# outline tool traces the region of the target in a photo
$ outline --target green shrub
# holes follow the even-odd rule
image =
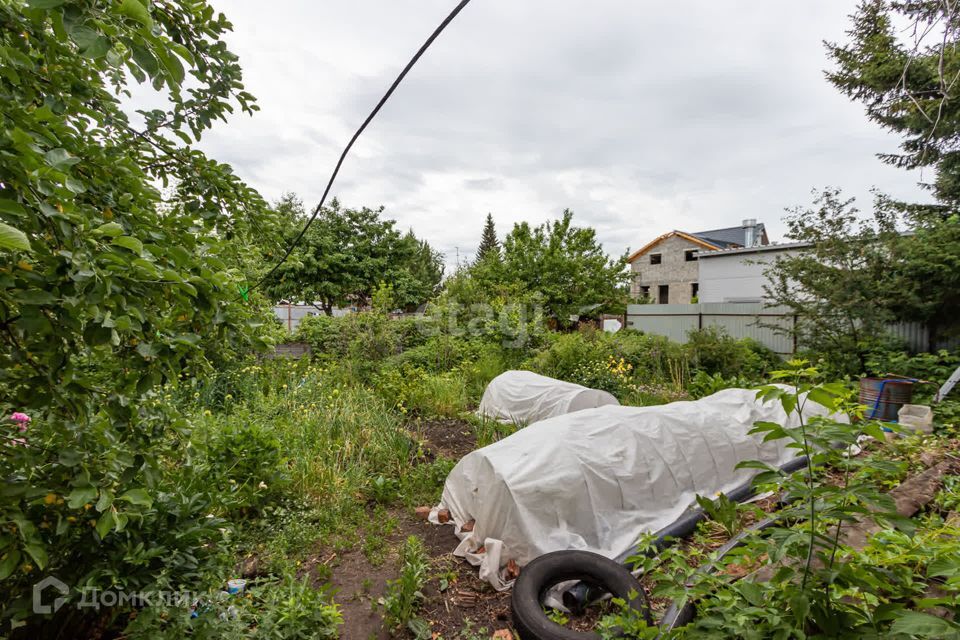
[[[463,374],[468,401],[472,405],[478,405],[487,386],[491,380],[512,367],[510,361],[511,354],[498,345],[490,344],[485,344],[481,348],[479,353],[473,361],[461,365],[460,370]]]
[[[483,344],[479,341],[445,335],[431,336],[422,343],[386,360],[383,364],[385,368],[406,368],[411,367],[434,373],[447,372],[463,363],[475,360],[480,354]]]
[[[46,575],[53,575],[72,588],[119,588],[139,591],[155,589],[160,579],[179,584],[191,584],[204,579],[229,534],[229,524],[219,515],[240,506],[233,495],[225,495],[203,481],[201,470],[183,462],[187,421],[173,417],[173,408],[163,408],[159,399],[148,400],[136,431],[127,432],[123,440],[117,439],[117,429],[132,429],[132,425],[116,425],[107,414],[93,415],[89,424],[64,423],[35,413],[25,432],[14,431],[25,443],[19,447],[4,439],[2,463],[5,490],[2,507],[4,530],[0,535],[0,576],[4,587],[0,595],[4,624],[29,619],[29,634],[42,635],[41,628],[57,629],[68,620],[82,617],[73,605],[80,597],[75,590],[67,596],[69,604],[56,613],[43,617],[31,614],[32,585]]]
[[[721,390],[731,388],[747,388],[755,384],[742,376],[734,376],[726,377],[721,373],[709,374],[705,371],[699,370],[691,377],[687,387],[687,392],[692,398],[696,399],[711,395]]]
[[[613,354],[612,342],[602,332],[575,332],[566,334],[556,333],[550,334],[546,346],[529,359],[527,367],[544,375],[565,380],[573,380],[576,376],[579,368],[586,363],[606,362]]]
[[[290,483],[287,462],[282,451],[282,445],[273,429],[259,422],[245,409],[227,418],[217,421],[213,427],[200,430],[192,439],[193,448],[198,454],[194,462],[198,470],[203,470],[196,479],[215,489],[219,494],[231,496],[230,503],[246,511],[259,508],[279,498]]]
[[[781,362],[780,358],[770,349],[749,338],[734,339],[720,327],[707,327],[702,329],[690,331],[685,347],[690,356],[692,369],[701,370],[709,374],[720,374],[725,377],[740,376],[759,382],[766,373]]]
[[[894,374],[927,381],[934,383],[934,385],[915,385],[915,394],[922,398],[933,394],[939,386],[943,384],[960,364],[960,353],[941,350],[936,353],[923,353],[911,355],[905,351],[895,351],[879,350],[872,353],[867,361],[868,373],[872,375]]]

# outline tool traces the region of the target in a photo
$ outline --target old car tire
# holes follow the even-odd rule
[[[571,580],[579,580],[601,589],[629,603],[632,607],[649,615],[641,584],[621,565],[600,555],[584,551],[557,551],[538,557],[523,568],[513,587],[511,604],[514,626],[522,640],[583,640],[598,639],[599,635],[593,632],[580,632],[564,628],[551,621],[544,612],[541,602],[546,590],[560,582]]]

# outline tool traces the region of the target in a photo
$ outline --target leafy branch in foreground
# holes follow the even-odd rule
[[[0,413],[25,412],[33,419],[15,446],[0,442],[0,475],[5,489],[0,499],[0,607],[4,624],[24,625],[23,636],[43,637],[42,627],[83,633],[81,622],[97,615],[71,606],[80,596],[72,591],[58,614],[36,615],[30,605],[31,585],[49,573],[73,587],[157,588],[159,580],[191,584],[203,578],[226,530],[218,498],[208,486],[188,494],[190,466],[183,464],[187,424],[162,397],[162,387],[262,347],[254,305],[242,301],[237,289],[260,268],[250,249],[254,238],[272,227],[272,217],[261,197],[223,166],[191,146],[213,123],[237,109],[250,114],[257,106],[244,90],[239,63],[222,38],[232,25],[203,0],[84,2],[73,0],[10,0],[0,3],[0,265]],[[159,108],[128,114],[124,109],[135,83],[152,85]]]

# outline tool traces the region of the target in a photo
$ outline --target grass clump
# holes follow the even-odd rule
[[[427,581],[429,565],[427,555],[422,541],[415,536],[409,536],[400,548],[400,574],[397,579],[388,582],[385,595],[377,601],[384,613],[384,625],[393,630],[407,629],[419,637],[424,628],[430,629],[417,616],[424,597],[422,590]]]

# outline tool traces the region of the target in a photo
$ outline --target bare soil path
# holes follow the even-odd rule
[[[452,552],[459,542],[451,526],[436,526],[417,519],[412,510],[400,508],[390,512],[397,522],[395,530],[386,538],[387,553],[382,563],[372,563],[363,551],[364,539],[350,549],[339,553],[316,553],[317,564],[307,570],[320,583],[329,571],[329,581],[337,590],[335,597],[344,617],[341,636],[344,640],[375,640],[411,637],[406,631],[393,632],[383,627],[383,620],[376,603],[385,592],[388,581],[398,576],[397,550],[408,535],[415,535],[423,540],[431,562],[430,578],[423,591],[426,598],[419,616],[429,623],[436,639],[457,640],[464,629],[470,629],[480,637],[490,637],[496,629],[510,629],[509,592],[499,593],[477,578],[477,570],[462,559],[453,556]],[[476,437],[471,424],[457,419],[413,419],[406,428],[422,442],[430,458],[443,457],[456,460],[476,448]]]

